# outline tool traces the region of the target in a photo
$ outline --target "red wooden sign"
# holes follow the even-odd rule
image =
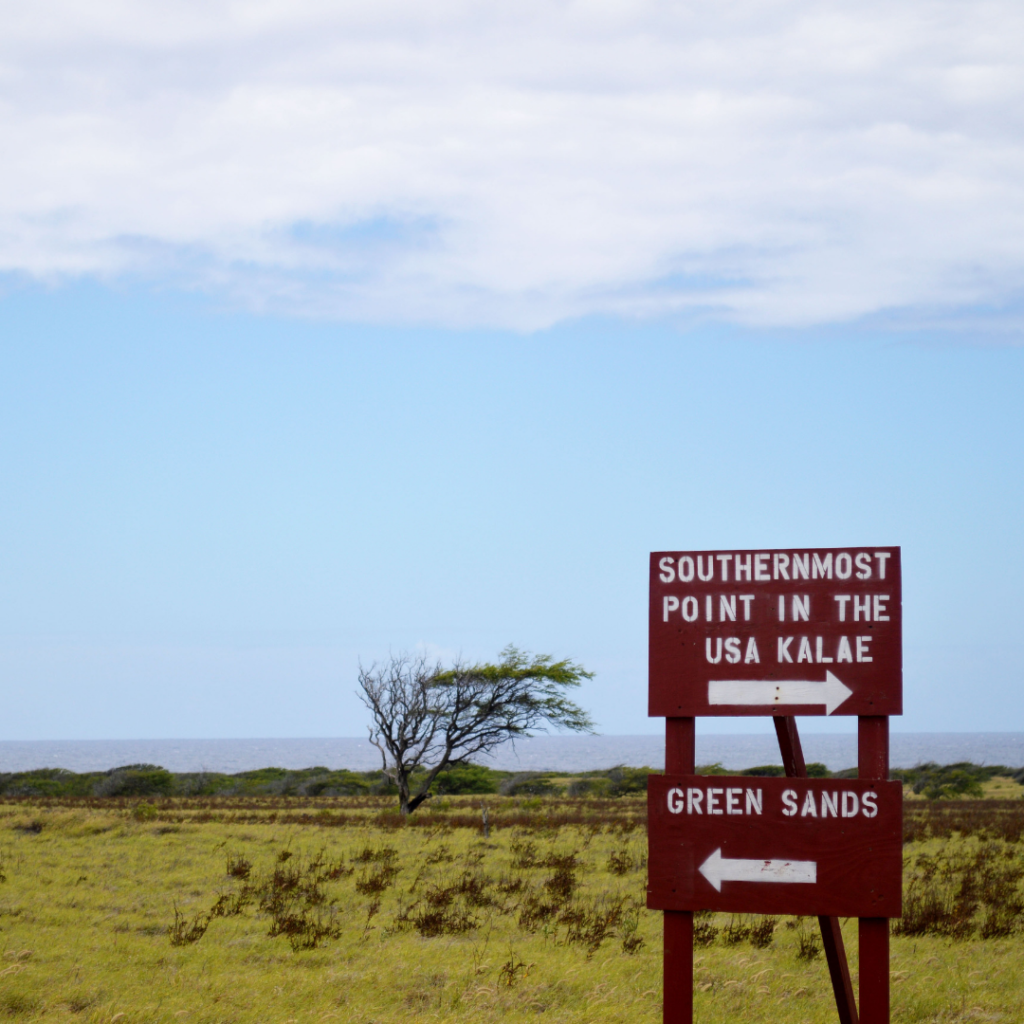
[[[656,552],[650,556],[649,715],[672,717],[759,715],[901,715],[902,711],[901,567],[899,547],[746,551]]]
[[[648,908],[664,910],[703,910],[773,914],[891,917],[901,915],[902,823],[902,786],[897,782],[826,779],[670,775],[650,777],[648,788],[649,857]]]

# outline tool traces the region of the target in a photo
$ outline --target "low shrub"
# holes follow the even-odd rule
[[[558,794],[563,790],[543,773],[535,772],[526,772],[517,774],[502,781],[499,787],[499,792],[506,796],[549,796]]]

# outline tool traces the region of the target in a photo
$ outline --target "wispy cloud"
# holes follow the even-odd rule
[[[46,279],[74,276],[135,277],[208,288],[252,305],[312,315],[387,321],[534,327],[589,314],[712,316],[759,325],[804,325],[918,310],[959,311],[1019,303],[1024,265],[1024,8],[1012,2],[775,3],[533,2],[500,5],[394,0],[369,3],[284,2],[40,3],[6,6],[0,49],[0,269]]]

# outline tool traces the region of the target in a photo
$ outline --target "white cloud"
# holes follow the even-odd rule
[[[1010,2],[810,3],[525,2],[500,5],[399,0],[370,3],[64,3],[42,0],[32,5],[5,3],[0,44],[0,270],[59,280],[65,275],[136,276],[222,291],[248,303],[310,314],[374,320],[534,327],[589,313],[662,316],[698,312],[753,324],[808,325],[914,309],[952,310],[1017,301],[1024,267],[1024,8]]]

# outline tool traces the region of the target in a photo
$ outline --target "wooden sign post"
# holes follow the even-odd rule
[[[888,918],[901,915],[902,789],[888,780],[888,715],[902,713],[901,565],[899,547],[804,550],[669,552],[651,554],[649,715],[666,717],[666,774],[649,780],[649,908],[664,910],[664,1019],[667,1024],[693,1024],[693,914],[695,910],[818,915],[841,1024],[889,1024]],[[773,715],[787,779],[695,776],[694,719],[702,715]],[[807,780],[795,715],[858,715],[858,780]],[[860,1014],[855,1003],[838,916],[859,917]]]

